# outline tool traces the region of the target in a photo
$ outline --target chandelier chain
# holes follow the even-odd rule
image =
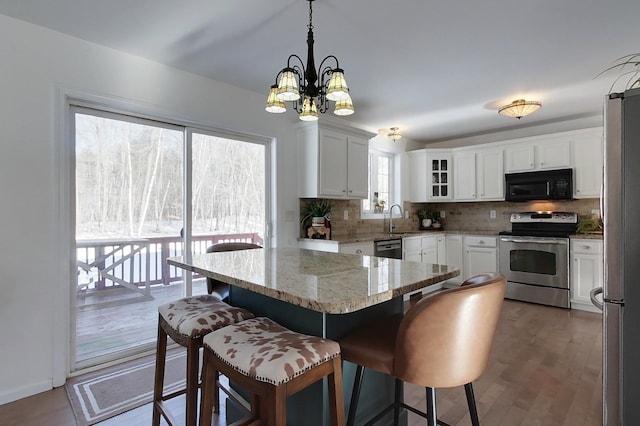
[[[311,31],[314,28],[312,22],[312,6],[313,0],[312,0],[310,1],[309,2],[309,22],[308,27]]]

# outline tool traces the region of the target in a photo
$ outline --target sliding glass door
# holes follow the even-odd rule
[[[165,257],[186,254],[185,247],[190,247],[193,253],[205,252],[211,244],[222,241],[251,241],[264,244],[267,215],[267,142],[251,140],[240,135],[230,135],[75,105],[71,109],[75,146],[75,257],[77,272],[72,288],[74,304],[72,339],[72,371],[136,354],[155,347],[158,305],[189,295],[206,293],[206,284],[202,277],[188,275],[166,264]]]

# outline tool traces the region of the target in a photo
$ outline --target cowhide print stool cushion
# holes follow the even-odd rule
[[[182,335],[191,338],[197,338],[210,332],[247,319],[256,317],[248,310],[231,306],[215,297],[210,295],[199,295],[185,298],[162,305],[158,307],[159,313],[171,328],[172,328]]]
[[[213,332],[204,337],[204,345],[210,349],[216,357],[235,370],[248,377],[277,386],[287,382],[310,369],[336,357],[341,353],[338,343],[323,338],[296,333],[285,328],[270,319],[263,317],[259,317],[235,324]]]

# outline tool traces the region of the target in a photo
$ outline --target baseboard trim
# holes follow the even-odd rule
[[[53,389],[52,380],[45,380],[47,381],[38,382],[12,389],[6,392],[0,393],[0,405],[16,401],[20,399]]]

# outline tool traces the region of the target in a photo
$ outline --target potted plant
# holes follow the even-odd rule
[[[333,208],[333,203],[331,200],[321,199],[310,200],[305,203],[303,213],[303,217],[301,218],[301,222],[305,227],[309,224],[313,226],[325,226],[325,219],[327,219]]]
[[[640,87],[640,53],[634,53],[618,58],[612,66],[602,71],[599,75],[603,74],[614,69],[619,69],[622,73],[614,82],[612,85],[611,90],[613,90],[613,86],[623,77],[628,77],[625,88],[630,89]]]
[[[440,217],[438,212],[432,210],[420,209],[417,214],[420,219],[420,228],[440,228]]]

